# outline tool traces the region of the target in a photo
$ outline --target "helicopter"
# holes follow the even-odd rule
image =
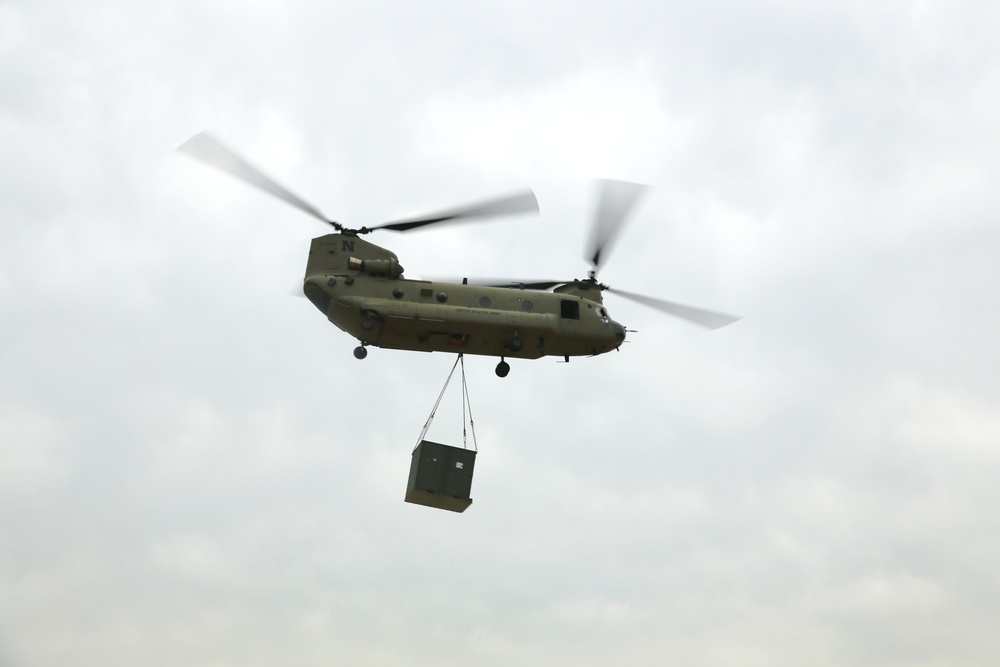
[[[407,232],[433,225],[470,221],[500,215],[539,212],[536,196],[530,190],[415,218],[354,229],[333,220],[205,132],[201,132],[182,144],[178,150],[272,195],[335,229],[332,233],[312,239],[302,287],[303,294],[333,324],[359,341],[353,356],[364,360],[370,346],[389,349],[481,355],[501,358],[494,372],[504,378],[511,370],[506,358],[535,359],[545,357],[595,356],[620,348],[626,338],[626,328],[611,318],[603,302],[603,292],[609,292],[713,330],[735,322],[740,318],[617,289],[597,281],[597,274],[619,234],[627,214],[648,186],[622,181],[600,180],[601,192],[585,259],[592,265],[586,279],[549,280],[413,280],[402,277],[404,270],[396,254],[361,237],[377,231]]]

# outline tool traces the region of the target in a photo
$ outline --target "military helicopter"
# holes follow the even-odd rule
[[[647,186],[619,181],[602,181],[600,199],[586,258],[592,267],[587,278],[566,280],[436,281],[405,279],[397,255],[360,237],[376,231],[406,232],[432,225],[465,221],[505,214],[538,212],[537,200],[531,190],[426,216],[353,230],[331,219],[203,131],[177,149],[274,196],[337,230],[312,240],[302,290],[311,303],[335,325],[359,341],[353,356],[364,360],[368,346],[412,351],[460,353],[500,357],[495,374],[505,378],[511,369],[506,358],[535,359],[545,357],[593,356],[619,349],[626,339],[626,328],[611,318],[603,303],[602,293],[607,291],[713,330],[740,319],[611,287],[598,281],[596,274],[607,257],[627,214]]]

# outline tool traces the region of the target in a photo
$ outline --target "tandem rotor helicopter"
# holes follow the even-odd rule
[[[620,181],[602,181],[600,199],[586,256],[591,268],[586,279],[452,282],[405,279],[397,255],[360,237],[376,231],[404,232],[437,224],[452,223],[499,215],[539,211],[535,195],[529,191],[420,217],[354,230],[326,217],[315,207],[270,178],[204,131],[185,142],[178,150],[266,192],[334,228],[337,232],[312,239],[303,285],[303,293],[333,324],[359,341],[353,356],[364,360],[369,346],[412,351],[461,353],[500,357],[495,373],[504,378],[511,370],[506,358],[536,359],[546,356],[594,356],[620,348],[626,337],[626,328],[611,318],[603,303],[602,293],[607,291],[713,330],[739,320],[735,317],[613,288],[596,280],[598,273],[621,229],[627,214],[646,186]]]

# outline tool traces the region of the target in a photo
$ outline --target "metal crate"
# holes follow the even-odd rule
[[[409,478],[405,501],[411,503],[462,513],[473,502],[470,496],[476,451],[423,440],[414,450],[412,454]]]

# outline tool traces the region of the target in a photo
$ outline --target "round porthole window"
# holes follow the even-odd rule
[[[443,303],[447,302],[448,296],[444,291],[442,291],[437,293],[436,297],[438,302]]]
[[[526,300],[522,301],[522,306],[523,310],[528,311],[530,311],[529,312],[533,310],[533,302],[529,300]]]
[[[486,296],[482,296],[479,300],[479,305],[484,308],[491,306],[492,301],[491,301],[490,297]]]
[[[395,299],[402,299],[404,295],[403,289],[397,288],[393,290],[392,294]]]

